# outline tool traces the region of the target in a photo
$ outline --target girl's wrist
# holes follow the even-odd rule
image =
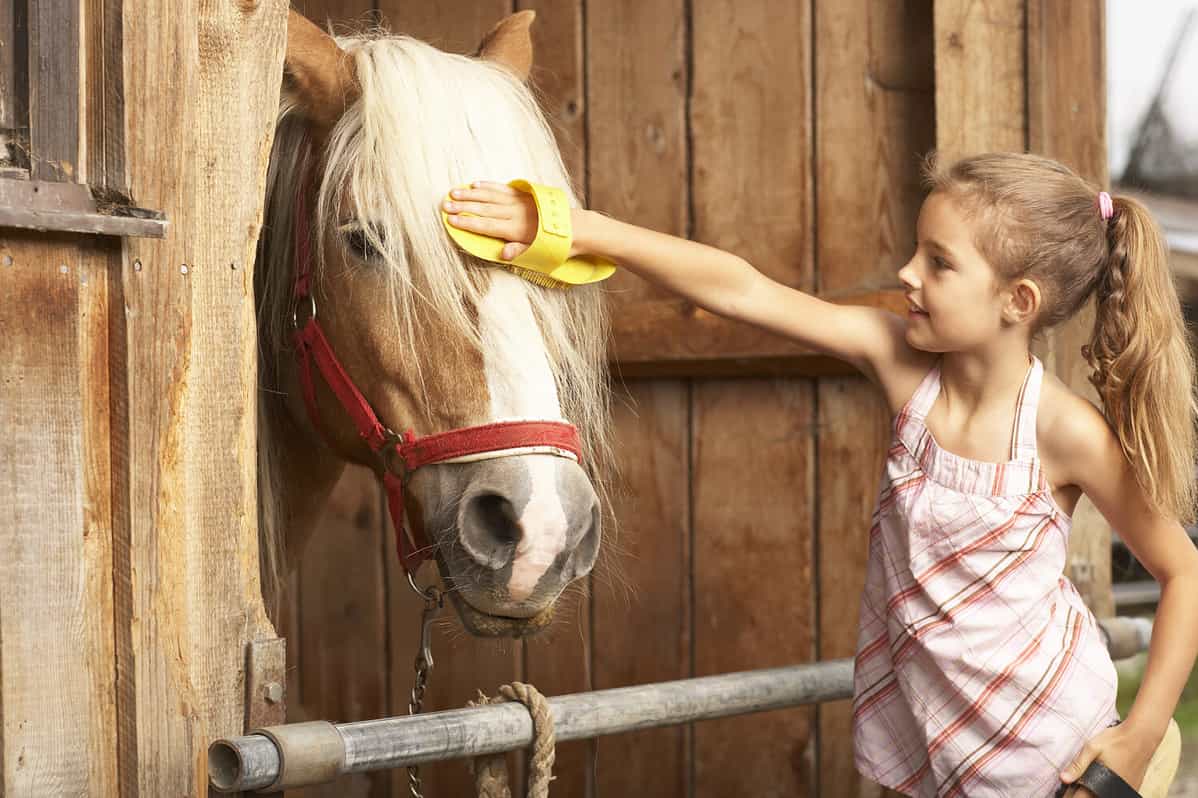
[[[571,257],[592,252],[591,245],[592,212],[583,208],[573,208],[571,213],[572,240],[570,253]]]
[[[1137,712],[1134,704],[1126,719],[1120,725],[1132,736],[1148,741],[1153,751],[1164,736],[1171,716],[1159,713]]]

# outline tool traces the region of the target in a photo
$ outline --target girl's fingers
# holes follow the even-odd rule
[[[528,245],[514,242],[510,242],[504,246],[501,256],[504,260],[511,261],[528,249]]]
[[[505,183],[499,183],[488,181],[476,181],[470,184],[472,188],[479,188],[493,191],[511,196],[518,196],[521,192]]]
[[[471,214],[490,218],[507,219],[512,218],[512,206],[508,205],[489,202],[450,200],[443,203],[443,209],[448,213],[455,214]]]
[[[449,215],[448,220],[454,226],[461,229],[494,237],[512,240],[512,225],[506,220],[496,219],[478,216],[462,215]]]
[[[450,190],[450,197],[454,200],[468,200],[489,202],[501,204],[511,204],[518,199],[520,193],[508,186],[501,184],[481,183],[483,184],[473,184],[469,187],[460,187]]]

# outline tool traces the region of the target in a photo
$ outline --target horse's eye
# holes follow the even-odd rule
[[[365,261],[372,261],[377,259],[380,255],[379,251],[373,246],[363,227],[356,226],[343,228],[342,232],[346,247],[359,259]],[[380,244],[383,236],[379,233]]]

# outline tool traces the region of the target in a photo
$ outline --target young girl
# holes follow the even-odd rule
[[[1198,654],[1198,553],[1179,522],[1193,515],[1195,451],[1193,362],[1161,235],[1141,204],[1101,192],[1055,161],[1029,155],[994,153],[928,168],[929,195],[919,213],[915,253],[898,274],[910,305],[905,318],[873,308],[834,305],[772,281],[736,255],[575,209],[573,252],[602,255],[720,315],[754,324],[853,364],[882,390],[894,419],[894,433],[872,526],[855,666],[854,735],[857,767],[864,775],[908,795],[1034,797],[1061,794],[1097,758],[1132,785],[1140,784]],[[1071,513],[1084,492],[1162,586],[1146,673],[1133,706],[1121,724],[1115,713],[1116,674],[1094,618],[1064,574]],[[508,240],[503,257],[513,259],[535,235],[538,217],[530,196],[500,184],[479,183],[452,192],[444,207],[457,227]],[[1072,317],[1093,296],[1097,315],[1086,355],[1104,409],[1101,413],[1051,375],[1029,351],[1033,336]]]

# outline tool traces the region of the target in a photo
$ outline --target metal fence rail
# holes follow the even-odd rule
[[[218,740],[209,747],[209,773],[211,786],[220,792],[260,789],[271,791],[326,782],[344,774],[394,768],[520,749],[532,744],[534,731],[530,713],[520,704],[510,703],[334,725],[324,721],[277,726],[236,738]],[[852,691],[852,659],[742,672],[567,695],[548,699],[558,742],[850,698]],[[1113,659],[1123,659],[1147,648],[1151,633],[1151,622],[1144,618],[1114,617],[1098,621]]]
[[[512,750],[528,746],[533,740],[532,720],[527,710],[517,703],[340,724],[291,724],[298,734],[277,733],[290,727],[275,727],[270,736],[255,734],[215,741],[208,751],[211,786],[222,792],[256,789],[279,789],[330,780],[341,774],[391,768]],[[820,663],[728,674],[560,696],[549,699],[558,741],[563,741],[849,698],[852,690],[852,660],[844,659]],[[302,768],[303,772],[280,773],[291,768]]]

